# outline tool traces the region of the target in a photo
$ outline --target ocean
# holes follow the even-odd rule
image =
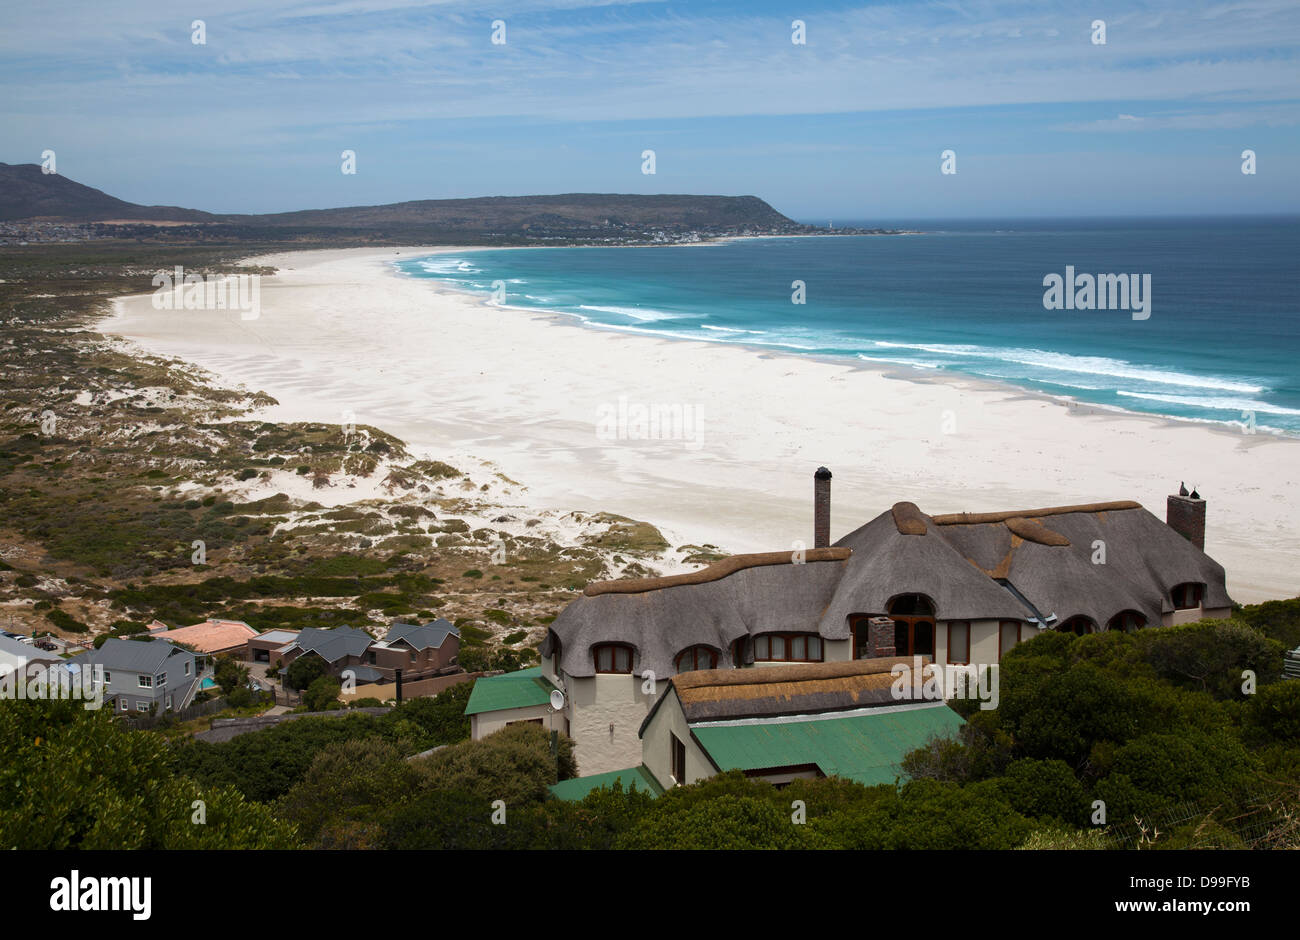
[[[1259,433],[1300,434],[1300,277],[1300,217],[1265,218],[840,222],[836,225],[919,229],[916,235],[750,239],[698,247],[598,247],[471,251],[395,261],[399,271],[485,296],[504,289],[504,304],[573,317],[594,328],[744,345],[780,352],[981,377],[1098,406],[1226,425]],[[1102,275],[1126,275],[1128,309],[1096,309]],[[1069,301],[1046,308],[1044,280],[1054,273],[1063,284],[1068,273],[1076,279]],[[1111,280],[1112,301],[1125,301]],[[801,281],[803,304],[793,301]],[[1085,289],[1089,274],[1099,291]]]

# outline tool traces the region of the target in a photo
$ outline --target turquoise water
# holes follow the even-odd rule
[[[506,304],[570,315],[595,328],[754,346],[785,352],[980,376],[1098,405],[1281,433],[1300,433],[1300,306],[1297,302],[1300,218],[1032,221],[875,223],[923,229],[920,235],[745,240],[696,248],[550,248],[476,251],[402,260],[398,269],[488,297],[495,282],[504,282]],[[1069,265],[1078,273],[1150,275],[1149,316],[1136,320],[1132,310],[1045,309],[1045,276],[1065,274]],[[806,303],[792,303],[792,282],[804,281]]]
[[[216,681],[210,677],[204,677],[200,684],[200,690],[205,691],[217,687]]]

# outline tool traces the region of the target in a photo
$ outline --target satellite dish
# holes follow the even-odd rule
[[[565,704],[565,698],[564,694],[561,690],[555,689],[550,694],[550,704],[553,710],[557,711],[563,711]]]

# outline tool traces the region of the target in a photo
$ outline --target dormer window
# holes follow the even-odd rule
[[[1073,633],[1078,636],[1082,636],[1094,632],[1094,624],[1088,617],[1080,615],[1071,617],[1061,623],[1056,629],[1061,632]]]
[[[627,674],[632,673],[632,648],[624,644],[600,644],[593,648],[596,673]]]
[[[1146,626],[1147,622],[1145,616],[1134,610],[1124,610],[1117,614],[1108,621],[1107,627],[1108,631],[1133,632]]]
[[[1192,609],[1200,607],[1203,599],[1204,584],[1188,582],[1175,586],[1171,592],[1171,599],[1175,609]]]
[[[711,670],[717,668],[717,652],[708,646],[696,645],[685,650],[679,654],[676,660],[676,671],[680,673],[699,670]]]

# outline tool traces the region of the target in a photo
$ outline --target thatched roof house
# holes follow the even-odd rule
[[[1187,538],[1135,502],[1124,501],[995,513],[928,516],[912,503],[900,503],[829,547],[810,549],[802,560],[789,552],[731,557],[699,572],[662,578],[595,583],[557,617],[541,650],[569,677],[593,676],[600,670],[592,650],[603,644],[623,644],[631,649],[631,671],[665,677],[676,674],[678,654],[696,645],[717,651],[717,666],[732,667],[755,662],[753,637],[785,631],[814,633],[826,641],[849,641],[856,621],[898,613],[895,602],[902,597],[919,598],[920,612],[937,622],[1017,622],[1037,628],[1106,629],[1127,613],[1130,627],[1166,623],[1181,607],[1224,612],[1233,604],[1226,592],[1224,569]],[[1185,584],[1196,587],[1181,594],[1176,590]]]

